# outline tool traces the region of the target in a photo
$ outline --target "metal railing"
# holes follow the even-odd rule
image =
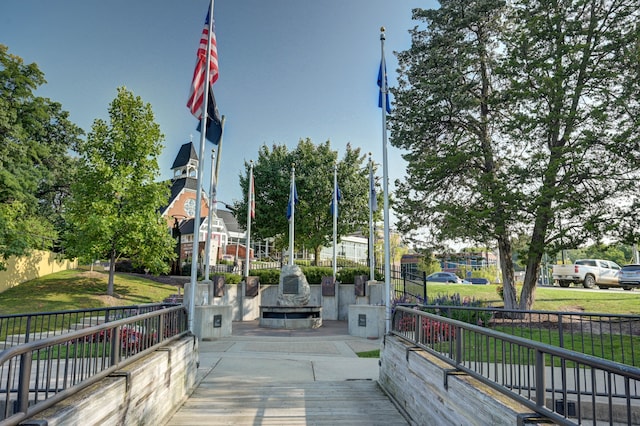
[[[640,368],[640,316],[635,315],[573,312],[549,311],[526,311],[464,306],[432,305],[420,305],[421,310],[476,325],[485,327],[512,335],[544,343]]]
[[[455,370],[464,372],[551,420],[564,425],[577,425],[585,422],[633,425],[640,417],[640,369],[571,350],[511,335],[484,327],[452,319],[406,306],[396,306],[393,313],[391,334],[396,336],[454,366]]]
[[[157,304],[151,304],[76,310],[60,311],[6,315],[0,315],[0,351],[9,347],[66,333],[91,326],[162,309],[173,304]]]
[[[183,305],[159,307],[149,312],[71,331],[67,329],[58,333],[45,333],[42,340],[34,340],[0,351],[0,426],[15,425],[85,388],[151,352],[160,346],[188,334],[187,313]],[[120,313],[129,312],[125,309],[115,310]]]

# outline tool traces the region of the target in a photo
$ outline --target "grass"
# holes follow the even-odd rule
[[[357,356],[361,358],[380,358],[380,349],[375,349],[377,350],[373,350],[361,352],[356,353]]]
[[[601,291],[586,291],[580,288],[563,289],[544,287],[536,287],[533,310],[570,311],[580,311],[598,313],[627,314],[640,315],[640,291],[626,291],[622,290],[609,292]],[[461,297],[470,297],[484,301],[489,305],[496,307],[503,307],[503,302],[497,294],[497,285],[480,285],[458,284],[427,283],[427,297],[459,293]],[[406,290],[414,294],[422,294],[422,286],[408,285]]]
[[[26,282],[0,293],[0,314],[34,313],[41,312],[133,305],[160,302],[169,295],[177,293],[176,286],[162,284],[140,277],[123,274],[116,274],[114,284],[114,296],[107,296],[108,274],[101,272],[93,272],[77,270],[69,270],[48,275]]]

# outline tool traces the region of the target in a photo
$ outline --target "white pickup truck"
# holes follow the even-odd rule
[[[552,275],[555,283],[556,281],[560,287],[569,287],[571,283],[581,284],[586,288],[592,288],[596,285],[602,289],[619,286],[619,278],[620,266],[614,262],[600,259],[580,259],[571,265],[554,265],[552,269]]]

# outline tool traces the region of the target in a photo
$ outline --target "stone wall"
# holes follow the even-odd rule
[[[45,424],[49,426],[64,425],[154,425],[163,424],[181,406],[195,386],[198,359],[197,340],[192,337],[186,337],[161,348],[125,368],[46,410],[24,423],[28,425]]]
[[[449,374],[445,385],[445,373],[453,367],[424,351],[415,348],[407,352],[409,346],[397,338],[387,335],[381,353],[381,364],[379,376],[379,384],[411,418],[415,424],[426,425],[501,425],[510,426],[518,424],[533,425],[537,422],[519,422],[518,416],[534,415],[531,410],[465,374]]]

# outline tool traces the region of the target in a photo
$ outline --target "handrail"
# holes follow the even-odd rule
[[[0,420],[0,426],[15,425],[96,382],[153,351],[159,347],[188,334],[185,307],[180,305],[61,334],[13,347],[0,352]]]
[[[569,425],[581,424],[585,418],[598,419],[597,406],[604,404],[609,417],[606,421],[632,424],[632,407],[637,409],[638,399],[632,397],[630,389],[640,387],[640,369],[627,365],[519,337],[404,306],[396,306],[392,317],[392,329],[390,333],[431,354],[542,415],[560,424]],[[570,404],[576,404],[576,414],[568,409]],[[622,406],[622,410],[617,410],[615,406]],[[590,406],[584,405],[588,401]]]

